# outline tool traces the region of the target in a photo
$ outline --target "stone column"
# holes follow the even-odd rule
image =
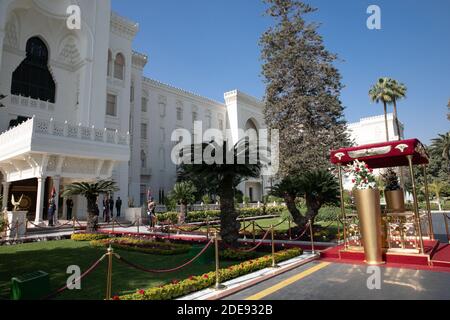
[[[43,223],[43,217],[44,203],[45,183],[46,177],[38,177],[37,180],[38,181],[37,192],[36,209],[35,224],[39,225]]]
[[[55,189],[56,194],[55,195],[55,200],[56,210],[54,220],[55,222],[55,224],[58,219],[59,205],[59,201],[60,183],[61,179],[60,176],[55,176],[52,178],[53,182],[53,186]]]
[[[4,182],[2,183],[3,187],[3,198],[2,207],[1,209],[7,208],[9,192],[10,183],[8,182]]]

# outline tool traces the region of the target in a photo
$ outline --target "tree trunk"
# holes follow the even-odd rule
[[[220,234],[224,242],[229,245],[234,247],[238,247],[238,241],[240,228],[240,224],[237,220],[238,214],[235,209],[234,200],[234,195],[233,176],[226,176],[222,181],[219,186],[220,206],[221,213],[220,214],[221,229]]]
[[[396,101],[394,98],[393,102],[394,108],[394,115],[395,123],[398,135],[398,140],[400,141],[402,138],[401,133],[400,122],[399,124],[397,109]]]
[[[296,206],[295,201],[296,197],[292,195],[285,195],[285,197],[284,197],[288,210],[290,213],[292,217],[295,224],[296,224],[300,227],[305,225],[306,223],[305,217],[303,216]]]
[[[97,231],[98,227],[98,213],[100,213],[96,210],[98,209],[97,204],[97,199],[97,196],[87,197],[87,209],[88,213],[87,220],[87,224],[86,233],[94,233]]]
[[[386,140],[388,142],[389,142],[389,138],[388,125],[387,110],[387,106],[386,102],[382,102],[384,103],[384,110],[385,124]]]
[[[183,224],[185,223],[187,208],[187,204],[185,203],[181,203],[181,206],[180,210],[181,210],[179,218],[179,224]]]

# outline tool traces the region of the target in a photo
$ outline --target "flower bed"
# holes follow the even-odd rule
[[[179,244],[172,243],[160,242],[149,240],[144,240],[129,238],[116,238],[108,240],[93,240],[90,244],[95,247],[106,247],[111,244],[112,248],[122,250],[139,252],[147,254],[162,255],[172,255],[183,254],[189,252],[191,248],[191,245]]]
[[[136,293],[122,296],[115,296],[113,300],[171,300],[198,291],[205,289],[214,285],[216,280],[215,277],[215,271],[198,276],[192,276],[184,280],[180,281],[173,280],[172,283],[159,287],[152,288],[145,290],[138,290]],[[230,267],[226,269],[220,269],[220,280],[223,282],[251,273],[271,266],[272,262],[271,256],[270,255],[244,262],[238,265]],[[280,262],[288,260],[303,254],[301,249],[296,248],[277,252],[275,255],[275,261]]]
[[[257,254],[256,252],[249,252],[241,251],[230,249],[226,249],[221,251],[220,252],[219,254],[221,259],[225,260],[236,261],[242,261],[256,258]]]
[[[85,233],[76,233],[71,235],[71,239],[75,241],[87,241],[100,240],[109,238],[109,235],[105,234],[99,234],[93,233],[95,234]]]

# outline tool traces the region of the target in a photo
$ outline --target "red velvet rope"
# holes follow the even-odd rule
[[[123,225],[116,220],[114,220],[114,223],[118,225],[119,227],[123,228],[127,229],[125,228],[130,228],[136,225],[137,223],[137,221],[133,222],[131,225],[127,226]]]
[[[290,240],[291,241],[296,241],[303,237],[306,233],[307,232],[310,225],[309,221],[305,227],[305,229],[301,235],[294,239]]]
[[[107,255],[108,254],[105,254],[93,264],[81,275],[75,281],[75,282],[79,282],[85,277],[93,271],[94,271]],[[53,293],[47,296],[40,300],[46,300],[50,299],[67,290],[68,286],[67,284],[61,288],[57,290]]]
[[[114,254],[117,259],[121,262],[131,267],[144,272],[149,273],[170,273],[175,272],[186,267],[191,264],[196,260],[202,255],[203,255],[213,242],[215,240],[211,239],[208,243],[195,257],[183,264],[175,268],[170,269],[162,270],[147,269],[141,266],[135,264],[125,259],[117,254]]]
[[[229,245],[225,243],[222,244],[227,247],[236,251],[247,253],[253,252],[254,251],[262,245],[264,241],[268,236],[271,230],[269,228],[263,238],[259,240],[257,245],[255,247],[248,249],[244,249],[234,248]]]

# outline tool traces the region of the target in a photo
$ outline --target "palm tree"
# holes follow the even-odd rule
[[[196,189],[193,183],[189,181],[184,181],[176,183],[171,193],[171,197],[176,200],[181,204],[181,210],[179,218],[179,223],[184,225],[187,214],[187,210],[188,204],[195,201],[195,195]]]
[[[334,175],[326,170],[316,170],[294,175],[288,176],[271,189],[271,195],[284,198],[288,209],[295,223],[299,226],[305,226],[310,219],[313,223],[322,206],[326,204],[335,204],[338,202],[339,186]],[[298,197],[304,197],[307,209],[304,216],[297,207],[295,202]]]
[[[429,188],[430,192],[435,194],[437,203],[438,203],[439,211],[442,211],[442,206],[440,196],[445,188],[447,187],[447,184],[445,182],[437,180],[436,180],[432,182],[434,183],[429,184]]]
[[[389,84],[389,78],[380,78],[376,84],[371,88],[369,92],[369,96],[373,102],[379,103],[382,102],[384,106],[385,127],[386,135],[386,141],[389,141],[388,123],[387,116],[387,104],[392,103],[392,99],[393,93]]]
[[[102,194],[109,194],[119,190],[118,189],[114,181],[108,180],[102,180],[95,183],[79,182],[68,185],[64,187],[64,191],[62,192],[61,197],[72,197],[78,195],[84,196],[87,200],[87,227],[86,232],[89,233],[95,232],[97,229],[99,212],[97,202],[98,196]]]
[[[247,139],[243,139],[231,148],[228,148],[228,143],[219,144],[216,142],[200,145],[193,145],[185,151],[189,154],[184,154],[182,158],[189,159],[194,163],[196,152],[201,152],[202,156],[207,153],[217,160],[212,163],[203,158],[200,164],[184,164],[180,167],[179,174],[179,178],[183,180],[195,177],[198,181],[202,181],[211,186],[215,186],[215,190],[211,190],[220,197],[220,218],[221,229],[220,234],[224,242],[232,246],[237,246],[237,241],[239,237],[240,224],[237,220],[238,216],[235,206],[234,199],[236,187],[246,178],[254,178],[259,177],[261,165],[259,157],[254,153],[258,151],[251,148]],[[257,161],[253,162],[249,160],[256,157]]]
[[[446,164],[446,171],[450,173],[450,132],[445,133],[447,134],[440,134],[439,133],[438,138],[432,139],[432,144],[430,148],[430,151],[431,155],[444,160]]]
[[[395,123],[398,135],[399,136],[399,140],[401,140],[401,133],[400,124],[398,118],[397,102],[398,100],[406,98],[407,88],[403,83],[400,83],[393,79],[389,78],[388,78],[387,82],[391,92],[391,103],[393,104],[394,110],[394,115]]]

